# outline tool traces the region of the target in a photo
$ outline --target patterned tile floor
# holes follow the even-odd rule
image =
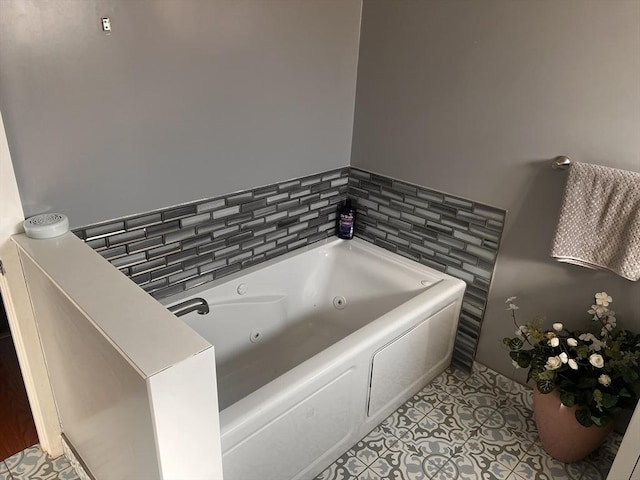
[[[316,480],[377,480],[381,479],[408,480],[605,480],[622,438],[619,434],[612,434],[605,444],[584,461],[576,464],[564,464],[552,459],[543,451],[538,438],[531,408],[531,391],[477,363],[471,376],[455,370],[447,370],[402,406],[322,473]],[[64,456],[50,460],[37,445],[0,462],[0,480],[78,480],[76,474]]]
[[[531,408],[531,391],[477,363],[471,375],[454,370],[447,370],[401,407],[323,472],[315,480],[376,480],[380,479],[409,480],[433,479],[438,480],[605,480],[622,438],[619,434],[612,434],[605,444],[584,461],[573,464],[564,464],[553,459],[544,452],[538,438]]]
[[[37,444],[20,452],[0,462],[0,480],[78,480],[77,475],[65,457],[61,456],[55,459],[51,459],[42,451]]]

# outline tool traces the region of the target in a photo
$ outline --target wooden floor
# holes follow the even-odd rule
[[[0,336],[0,461],[37,443],[38,440],[33,420],[12,339],[9,335]]]

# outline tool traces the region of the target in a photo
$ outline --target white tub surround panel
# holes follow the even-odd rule
[[[177,472],[194,479],[221,478],[219,433],[215,389],[215,365],[212,346],[185,326],[133,283],[71,233],[53,239],[36,240],[20,235],[13,237],[18,246],[60,418],[64,433],[95,478],[126,479],[134,478],[159,479],[177,478]],[[211,405],[212,410],[205,411],[199,423],[207,428],[193,428],[192,410],[205,403]],[[189,453],[203,448],[209,453],[195,462]],[[197,384],[193,379],[196,374],[205,376]]]
[[[209,480],[221,477],[221,471],[216,473],[217,477],[212,473],[210,457],[217,458],[217,454],[220,450],[219,427],[217,409],[212,411],[213,406],[217,406],[217,387],[214,375],[213,381],[209,376],[215,365],[215,359],[213,347],[208,349],[152,376],[147,380],[150,403],[153,413],[157,450],[160,463],[161,477],[167,479]]]
[[[202,297],[209,303],[210,313],[202,316],[194,311],[180,318],[216,346],[224,472],[226,480],[259,480],[305,479],[317,474],[415,392],[450,364],[465,282],[357,239],[324,241],[290,253],[208,285],[208,291],[200,287],[172,299],[176,302],[192,297]]]

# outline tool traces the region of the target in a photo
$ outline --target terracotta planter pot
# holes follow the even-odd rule
[[[573,463],[582,460],[603,443],[614,427],[614,421],[603,427],[594,426],[588,427],[582,426],[575,418],[576,407],[566,407],[561,403],[558,391],[547,394],[542,394],[534,387],[533,399],[535,420],[543,448],[550,456],[564,463]]]

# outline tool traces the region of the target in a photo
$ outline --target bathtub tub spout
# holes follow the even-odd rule
[[[197,311],[197,313],[203,315],[208,314],[210,310],[208,304],[206,300],[202,298],[193,298],[169,307],[168,306],[168,310],[175,315],[179,317],[187,314],[193,311]]]

